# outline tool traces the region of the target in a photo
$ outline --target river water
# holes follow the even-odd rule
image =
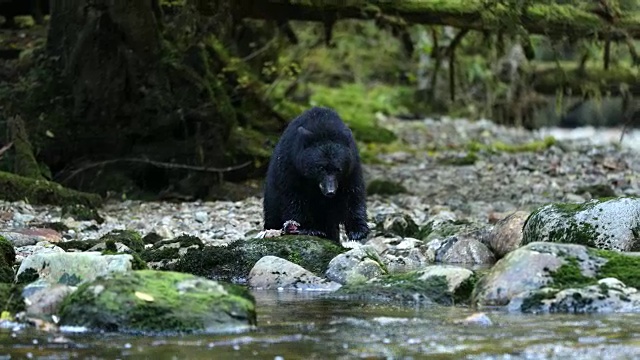
[[[314,293],[278,292],[255,291],[259,326],[254,330],[235,334],[175,336],[141,336],[67,333],[60,335],[37,333],[32,330],[13,331],[9,329],[0,330],[0,358],[67,359],[71,358],[116,359],[398,359],[640,359],[640,314],[578,315],[519,315],[497,310],[486,312],[493,324],[489,326],[455,324],[459,320],[473,313],[469,308],[432,306],[423,307],[393,306],[349,300],[327,300]]]
[[[65,333],[61,335],[25,330],[0,329],[0,359],[67,359],[71,358],[112,359],[351,359],[355,358],[376,359],[640,359],[640,314],[552,315],[532,315],[510,314],[498,309],[486,312],[493,324],[489,326],[455,324],[474,312],[469,308],[430,306],[426,307],[396,306],[349,300],[328,300],[315,293],[253,291],[257,302],[258,326],[255,330],[235,334],[174,336],[144,336]],[[620,130],[587,128],[573,129],[548,128],[540,131],[544,134],[552,135],[559,139],[581,139],[597,144],[618,142]],[[640,130],[634,129],[626,134],[622,146],[640,150]]]

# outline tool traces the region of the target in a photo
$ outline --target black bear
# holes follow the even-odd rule
[[[264,197],[264,230],[281,229],[285,222],[292,220],[298,223],[294,230],[285,232],[317,236],[340,242],[340,224],[344,224],[347,236],[350,240],[363,241],[370,232],[366,219],[366,194],[358,150],[351,131],[334,110],[322,107],[312,107],[301,114],[289,123],[276,146],[270,161],[266,178]]]

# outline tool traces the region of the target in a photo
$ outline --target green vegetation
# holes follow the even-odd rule
[[[78,290],[65,299],[60,310],[60,323],[64,325],[85,326],[93,330],[144,333],[153,332],[168,333],[219,332],[228,331],[256,324],[255,301],[248,291],[237,286],[215,282],[180,273],[144,270],[102,276],[92,282],[81,285]]]
[[[593,249],[591,253],[608,261],[598,270],[598,276],[603,278],[612,277],[622,281],[625,285],[639,289],[640,289],[640,257],[627,255],[615,251],[597,250]]]
[[[81,204],[90,207],[97,207],[101,205],[102,201],[101,197],[98,195],[81,192],[65,188],[58,184],[44,180],[39,180],[23,177],[13,174],[4,172],[0,172],[0,199],[8,201],[18,201],[22,200],[34,204],[49,204],[58,205]]]
[[[592,277],[584,275],[580,267],[580,259],[573,257],[568,257],[563,265],[556,270],[549,273],[553,281],[548,286],[556,289],[579,288],[590,285],[597,284],[598,280],[609,277],[618,279],[630,287],[640,288],[640,256],[627,255],[619,252],[613,251],[593,249],[589,249],[590,256],[600,258],[604,260],[604,264],[599,267],[596,271],[596,275]]]
[[[439,164],[446,165],[460,166],[473,165],[478,159],[478,155],[474,152],[467,152],[465,156],[459,157],[449,157],[439,158],[438,161]]]
[[[8,240],[1,236],[0,237],[0,283],[12,283],[14,279],[14,272],[12,267],[15,262],[16,255],[15,250],[12,244]]]
[[[346,84],[340,87],[332,88],[320,85],[313,85],[310,105],[315,106],[327,106],[336,110],[353,131],[356,140],[364,142],[390,143],[396,139],[394,133],[387,129],[375,125],[376,113],[380,112],[387,115],[400,114],[407,111],[402,102],[410,95],[407,89],[380,85],[369,87],[359,84]]]
[[[469,143],[467,147],[469,151],[473,152],[484,151],[495,153],[508,153],[531,152],[536,152],[548,149],[556,144],[556,139],[550,135],[541,140],[536,140],[522,144],[508,144],[497,141],[487,145],[476,142]]]

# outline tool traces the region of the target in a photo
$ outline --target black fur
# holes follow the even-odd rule
[[[344,224],[349,240],[363,241],[369,233],[366,217],[366,195],[359,154],[352,133],[334,110],[321,107],[313,107],[295,118],[286,128],[274,150],[267,173],[264,197],[264,229],[281,229],[285,221],[294,220],[299,223],[298,233],[322,237],[339,242],[339,225]],[[331,194],[334,189],[337,181],[337,189]]]

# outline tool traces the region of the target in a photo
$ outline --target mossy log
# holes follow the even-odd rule
[[[99,195],[81,192],[66,188],[56,183],[44,180],[38,180],[0,171],[0,199],[8,201],[19,201],[23,200],[32,204],[43,204],[62,205],[79,204],[93,208],[100,206],[103,201]]]
[[[400,17],[409,23],[443,25],[475,30],[489,31],[513,28],[522,25],[529,33],[550,36],[569,36],[577,38],[594,37],[609,39],[622,39],[627,37],[640,38],[640,11],[631,11],[624,9],[618,12],[612,17],[603,16],[597,8],[588,4],[571,5],[533,1],[524,6],[519,2],[472,0],[406,0],[400,1],[378,0],[350,0],[346,1],[326,0],[307,1],[291,0],[239,0],[239,8],[244,10],[244,17],[281,20],[326,21],[331,18],[335,19],[354,18],[374,18],[381,14],[395,15]]]
[[[552,95],[557,93],[560,88],[566,93],[571,93],[577,95],[597,92],[614,96],[627,95],[640,96],[640,72],[629,68],[618,67],[606,70],[599,67],[590,67],[583,69],[576,67],[571,68],[559,67],[554,64],[551,66],[536,66],[531,75],[533,89],[538,93]]]

